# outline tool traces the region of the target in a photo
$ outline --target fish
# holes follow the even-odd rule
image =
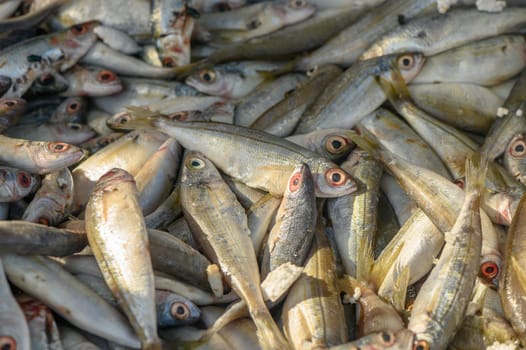
[[[116,168],[110,170],[100,177],[96,183],[85,210],[86,228],[89,243],[105,280],[141,341],[143,349],[160,349],[160,341],[157,334],[157,323],[156,319],[153,269],[150,256],[147,231],[137,197],[137,191],[134,179],[129,173],[122,169]],[[126,225],[122,220],[121,214],[126,216]],[[123,251],[122,246],[124,241],[127,248]]]
[[[281,196],[291,173],[296,165],[304,163],[310,167],[315,183],[317,197],[330,197],[357,192],[360,186],[358,182],[333,163],[314,153],[290,142],[266,133],[237,126],[218,123],[196,122],[181,123],[162,119],[155,120],[141,119],[132,119],[125,117],[111,122],[112,127],[120,129],[133,128],[135,124],[162,129],[164,133],[176,138],[183,147],[191,150],[200,151],[213,161],[220,170],[252,187],[258,188]],[[253,160],[244,164],[241,169],[241,163],[231,160],[230,157],[244,159],[248,157]],[[259,171],[259,169],[268,169],[272,171]],[[195,140],[208,141],[195,143]],[[224,147],[216,147],[219,143]],[[228,159],[223,156],[229,154]]]
[[[209,257],[218,264],[233,289],[246,302],[251,316],[258,330],[258,337],[260,344],[264,349],[289,348],[288,343],[284,338],[265,305],[260,287],[260,282],[256,257],[249,238],[246,217],[244,210],[226,184],[212,162],[196,151],[187,151],[183,161],[181,193],[184,214],[196,238]]]
[[[35,191],[40,184],[40,178],[20,169],[4,166],[0,166],[0,202],[12,202],[17,201],[27,196],[31,193]]]

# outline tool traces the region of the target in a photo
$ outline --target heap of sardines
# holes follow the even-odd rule
[[[526,1],[467,0],[0,0],[0,350],[74,349],[353,350],[366,349],[429,350],[509,350],[526,348]]]

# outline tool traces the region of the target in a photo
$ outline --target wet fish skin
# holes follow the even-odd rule
[[[323,92],[305,112],[294,133],[304,133],[314,130],[335,127],[351,128],[355,126],[360,120],[379,107],[385,100],[385,95],[376,81],[376,77],[382,77],[387,80],[391,80],[396,72],[400,72],[406,82],[411,81],[418,73],[425,63],[425,57],[418,53],[404,53],[406,54],[383,56],[370,60],[359,62],[352,66],[325,88]],[[352,110],[348,109],[349,104],[353,106]]]
[[[105,280],[127,316],[145,349],[160,349],[160,341],[157,335],[157,329],[154,294],[154,276],[151,261],[146,227],[137,198],[135,181],[130,173],[118,168],[114,168],[105,173],[96,183],[86,207],[85,215],[86,219],[86,229],[89,243],[103,274]],[[126,250],[122,250],[122,242],[126,242]],[[122,217],[126,218],[124,223]]]
[[[404,328],[395,333],[391,332],[381,332],[372,334],[358,339],[352,342],[330,347],[329,350],[356,350],[360,349],[367,350],[409,350],[413,348],[414,333]],[[420,350],[417,347],[416,350]]]
[[[321,197],[334,197],[359,191],[361,184],[333,163],[314,153],[281,138],[262,132],[237,126],[218,123],[196,122],[181,123],[163,119],[151,120],[147,118],[138,118],[131,120],[128,117],[114,121],[111,126],[118,129],[147,128],[157,128],[177,139],[183,147],[201,152],[213,161],[220,170],[252,187],[262,189],[276,195],[281,196],[291,173],[296,165],[306,163],[312,172],[316,187],[316,196]],[[252,160],[249,162],[243,161],[248,157]],[[231,154],[226,159],[224,154]],[[266,168],[268,171],[258,171]],[[202,141],[196,143],[197,138]]]
[[[427,56],[436,54],[472,41],[519,30],[525,23],[526,9],[518,7],[516,8],[507,8],[497,13],[487,13],[478,11],[474,9],[456,9],[449,11],[445,14],[433,15],[416,19],[403,26],[401,26],[386,34],[376,42],[361,55],[360,59],[365,60],[384,55],[403,52],[421,52]],[[472,25],[465,27],[461,27],[461,23],[471,23]],[[451,30],[454,28],[463,30]]]
[[[86,98],[82,97],[74,97],[67,98],[59,105],[58,105],[55,111],[49,120],[52,123],[68,122],[81,123],[86,123],[86,114],[88,106],[88,102]]]
[[[159,327],[169,327],[187,325],[195,323],[200,319],[201,313],[200,309],[189,300],[173,293],[162,291],[157,291],[156,294],[157,318]]]
[[[8,128],[16,123],[21,115],[25,112],[27,108],[27,104],[24,99],[16,98],[0,98],[0,132],[2,133]]]
[[[287,140],[291,141],[301,146],[311,150],[319,154],[336,163],[340,163],[344,158],[348,156],[350,152],[354,149],[355,145],[349,137],[347,136],[354,131],[342,129],[322,129],[306,134],[297,134],[287,137]]]
[[[90,96],[94,97],[111,95],[116,94],[122,91],[123,86],[118,76],[110,70],[94,67],[84,67],[77,65],[70,69],[64,74],[68,82],[67,90],[61,92],[60,95],[65,97],[86,96]]]
[[[40,178],[25,171],[11,167],[1,166],[0,169],[0,202],[12,202],[17,201],[25,197],[35,190],[40,183]]]
[[[56,312],[73,324],[94,334],[132,348],[140,348],[140,343],[125,318],[116,310],[64,269],[57,263],[48,258],[39,256],[5,255],[1,256],[8,279],[19,288],[42,300]]]
[[[96,135],[95,131],[85,124],[73,123],[42,123],[44,124],[23,125],[11,127],[5,133],[5,135],[14,138],[21,138],[32,141],[46,141],[52,143],[67,143],[75,145],[82,143],[90,139]]]
[[[72,165],[84,157],[85,154],[83,150],[68,143],[58,142],[32,141],[24,139],[18,139],[0,135],[0,147],[5,150],[10,150],[0,154],[0,160],[4,163],[17,168],[23,169],[31,173],[42,175],[53,172]]]
[[[187,151],[183,161],[181,196],[185,216],[196,238],[207,255],[211,260],[219,265],[233,289],[247,304],[250,314],[258,329],[258,337],[262,348],[273,349],[278,348],[289,349],[288,344],[273,320],[264,302],[260,286],[260,280],[256,258],[249,235],[245,212],[232,193],[211,161],[204,157],[201,153],[194,151]]]
[[[20,307],[13,296],[5,274],[1,259],[0,260],[0,294],[2,302],[0,304],[0,335],[0,346],[9,349],[14,349],[27,350],[31,349],[29,329],[24,315]]]

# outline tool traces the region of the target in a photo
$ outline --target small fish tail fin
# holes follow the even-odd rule
[[[465,190],[466,194],[473,193],[475,192],[480,193],[485,183],[486,176],[488,165],[488,154],[485,152],[481,153],[479,150],[466,159],[465,170]]]

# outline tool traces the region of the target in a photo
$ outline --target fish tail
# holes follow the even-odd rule
[[[486,153],[475,152],[475,153],[466,159],[465,170],[465,190],[466,194],[473,193],[479,193],[483,187],[485,183],[486,174],[488,165],[488,158]]]
[[[383,153],[381,145],[375,135],[368,130],[364,127],[360,126],[356,128],[355,132],[349,134],[349,137],[357,146],[366,151],[375,158],[379,159],[383,159]]]
[[[281,350],[290,349],[289,343],[287,341],[284,337],[267,309],[265,308],[251,311],[251,315],[257,329],[257,334],[260,345],[264,350],[274,350],[278,349]]]

